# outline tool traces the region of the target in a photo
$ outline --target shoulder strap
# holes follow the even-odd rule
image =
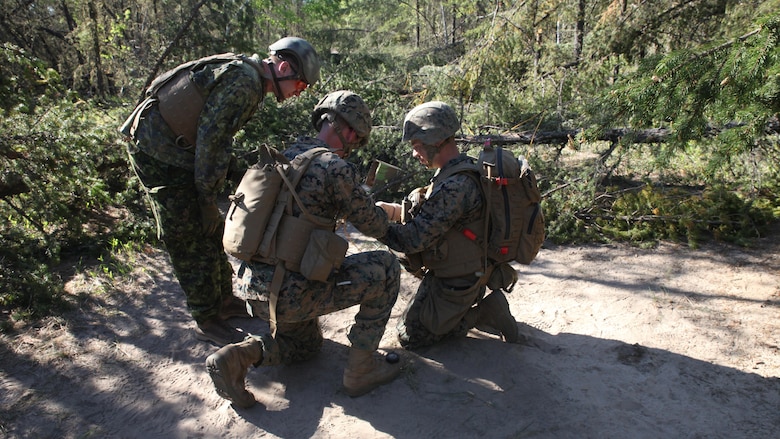
[[[438,179],[445,179],[453,175],[460,173],[467,175],[475,182],[481,193],[483,198],[483,206],[482,210],[483,224],[483,229],[480,236],[471,233],[468,238],[476,242],[482,251],[482,255],[484,270],[483,275],[478,282],[486,283],[492,268],[491,264],[488,264],[488,236],[490,225],[490,185],[483,184],[483,176],[481,166],[469,161],[464,161],[445,170],[435,177]],[[455,225],[456,229],[460,232],[466,234],[462,225]]]
[[[277,197],[276,204],[267,224],[261,243],[258,249],[258,253],[265,254],[269,252],[281,220],[290,203],[290,197],[294,198],[308,220],[315,224],[325,226],[312,215],[308,211],[303,205],[295,189],[302,176],[305,172],[314,157],[329,151],[327,148],[321,147],[309,150],[295,157],[289,165],[277,165],[275,168],[281,177],[284,183]],[[288,169],[291,170],[291,176],[287,175]]]
[[[227,53],[217,54],[205,57],[184,63],[160,75],[151,82],[147,89],[145,94],[147,97],[156,95],[160,88],[181,72],[186,70],[190,70],[195,67],[201,65],[222,62],[227,62],[239,59],[244,60],[244,56],[229,52]]]
[[[250,57],[244,55],[240,55],[239,57],[243,63],[249,66],[255,70],[261,80],[263,79],[263,70],[261,66],[255,60]]]
[[[481,175],[481,171],[478,165],[474,163],[468,161],[464,161],[453,166],[443,170],[436,176],[436,180],[440,181],[458,173],[466,173],[472,175],[476,172],[477,176]]]
[[[314,158],[324,153],[330,151],[326,148],[322,147],[318,147],[309,150],[295,157],[292,162],[292,174],[293,180],[291,181],[284,173],[280,171],[281,176],[286,185],[286,189],[295,200],[305,217],[312,223],[322,226],[328,226],[310,214],[302,202],[296,190],[298,184]]]

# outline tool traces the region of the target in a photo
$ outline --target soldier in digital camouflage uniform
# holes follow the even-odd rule
[[[196,323],[195,333],[198,339],[222,345],[241,340],[244,335],[226,322],[227,318],[238,316],[248,317],[244,303],[232,295],[232,268],[222,248],[223,219],[217,206],[217,197],[223,188],[231,161],[233,136],[244,126],[262,103],[266,95],[273,93],[280,102],[297,95],[319,79],[320,64],[314,49],[307,41],[294,37],[286,37],[270,45],[268,58],[242,56],[236,60],[212,63],[181,76],[180,86],[194,86],[195,94],[181,102],[169,102],[177,97],[150,96],[138,106],[123,128],[133,141],[128,148],[132,165],[150,198],[160,234],[166,246],[177,278],[185,294],[190,312]],[[189,101],[201,100],[202,110],[183,122],[179,120],[187,108],[199,108]],[[183,132],[174,131],[172,120],[184,125]],[[175,106],[167,115],[160,109]]]
[[[406,115],[403,127],[403,140],[411,142],[414,157],[426,168],[437,170],[429,186],[413,191],[410,198],[416,199],[410,213],[412,217],[403,224],[391,224],[386,234],[379,240],[394,250],[406,254],[405,267],[413,272],[424,273],[416,294],[409,304],[397,326],[400,342],[407,350],[429,345],[449,337],[465,335],[468,330],[475,327],[500,332],[505,341],[515,343],[518,338],[517,324],[510,312],[507,300],[499,289],[483,298],[486,288],[484,282],[478,282],[485,269],[482,250],[474,241],[464,237],[463,230],[484,231],[484,197],[476,179],[463,172],[453,172],[453,168],[478,171],[472,159],[458,150],[454,137],[461,125],[454,109],[442,102],[435,101],[418,105]],[[379,202],[393,221],[399,221],[402,208],[399,204]]]
[[[244,387],[248,366],[271,366],[309,359],[320,351],[323,340],[317,317],[359,304],[359,310],[348,334],[351,346],[343,378],[344,390],[351,396],[359,396],[395,378],[400,371],[400,364],[391,364],[375,353],[382,337],[400,288],[400,264],[392,253],[385,251],[371,251],[346,256],[342,265],[333,271],[325,282],[307,280],[301,273],[289,269],[284,273],[275,310],[276,335],[248,336],[243,342],[226,346],[207,358],[206,365],[218,393],[241,408],[255,405],[255,397]],[[355,167],[343,159],[354,149],[367,143],[371,128],[370,110],[359,96],[349,91],[338,91],[325,96],[315,107],[311,120],[318,131],[317,138],[302,137],[282,153],[290,159],[310,149],[325,146],[331,151],[315,157],[297,185],[297,192],[305,208],[314,216],[333,220],[346,219],[365,235],[375,237],[384,235],[388,225],[388,218],[361,186]],[[269,304],[275,271],[282,269],[263,262],[242,263],[241,291],[257,316],[271,321]],[[295,217],[302,218],[302,210],[293,202]]]

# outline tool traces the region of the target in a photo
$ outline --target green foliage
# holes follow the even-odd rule
[[[0,201],[1,230],[0,260],[3,274],[0,278],[0,301],[4,307],[23,308],[34,314],[51,306],[61,288],[51,268],[72,251],[97,252],[111,239],[144,239],[149,225],[137,220],[124,206],[140,210],[142,203],[128,170],[123,148],[115,143],[118,113],[79,99],[50,82],[45,87],[39,91],[34,88],[27,91],[23,105],[10,109],[0,121],[0,161],[4,170],[0,182],[2,197]],[[12,70],[46,74],[39,61],[22,55],[15,49],[6,47],[2,54]],[[3,93],[0,99],[5,102],[13,98]]]
[[[4,116],[0,122],[0,213],[3,217],[0,256],[0,306],[36,316],[62,302],[61,280],[51,271],[56,262],[76,253],[101,257],[101,276],[121,276],[125,269],[110,258],[117,249],[151,240],[144,199],[125,161],[124,147],[115,143],[115,129],[134,104],[148,76],[194,58],[220,52],[264,53],[269,43],[284,35],[300,35],[314,43],[323,60],[322,81],[299,97],[277,105],[271,96],[237,137],[233,150],[247,164],[252,164],[252,149],[264,142],[282,149],[298,135],[312,135],[310,112],[318,100],[328,92],[347,88],[361,94],[373,111],[374,128],[369,145],[350,158],[364,172],[374,158],[389,162],[411,172],[403,184],[377,195],[378,200],[397,201],[412,188],[426,184],[431,174],[412,158],[409,145],[401,141],[401,122],[410,107],[436,98],[452,104],[462,118],[463,135],[570,130],[580,130],[564,144],[539,144],[537,138],[521,148],[540,177],[549,240],[559,243],[622,240],[645,246],[666,238],[696,244],[707,238],[743,243],[760,233],[763,225],[780,217],[780,147],[776,138],[780,104],[779,0],[718,0],[633,2],[597,1],[488,2],[472,0],[409,2],[312,0],[281,3],[264,0],[233,0],[206,3],[161,1],[95,2],[97,17],[90,16],[87,5],[35,0],[0,17],[0,104]],[[592,141],[610,128],[670,128],[672,136],[653,144],[641,144],[630,134],[612,144]]]
[[[768,119],[780,110],[780,97],[777,77],[780,67],[780,47],[778,43],[780,14],[758,21],[760,32],[705,50],[678,50],[661,57],[645,59],[634,76],[606,94],[604,107],[615,109],[612,113],[638,128],[662,125],[668,126],[674,130],[674,143],[681,146],[687,142],[708,135],[713,124],[744,123],[752,125],[756,137],[760,136]]]
[[[609,213],[596,218],[595,223],[606,236],[635,243],[652,243],[659,240],[683,241],[696,248],[700,242],[707,238],[741,244],[745,244],[752,238],[760,237],[764,226],[773,219],[773,213],[765,203],[756,203],[751,199],[740,196],[731,189],[723,186],[713,186],[700,191],[689,191],[679,188],[668,188],[646,185],[641,190],[621,193],[610,205],[604,207],[604,211]]]
[[[3,43],[0,49],[0,64],[2,68],[0,76],[0,93],[2,109],[4,115],[14,112],[30,115],[34,113],[40,96],[48,94],[58,94],[57,88],[60,84],[59,75],[55,70],[47,67],[43,61],[32,59],[23,49],[8,43]]]

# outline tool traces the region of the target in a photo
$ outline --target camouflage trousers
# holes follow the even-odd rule
[[[465,317],[476,303],[481,299],[485,292],[486,287],[476,283],[477,277],[441,279],[428,274],[423,279],[414,298],[408,305],[397,325],[398,337],[402,346],[407,349],[413,349],[431,345],[445,339],[455,337],[463,337],[474,325],[474,319],[469,320]]]
[[[285,274],[277,304],[277,332],[274,338],[269,334],[254,337],[261,341],[263,348],[262,366],[286,364],[311,358],[319,352],[323,343],[323,338],[318,322],[318,317],[359,304],[355,320],[347,334],[353,348],[376,351],[384,333],[400,288],[400,266],[395,256],[385,251],[371,251],[347,256],[341,267],[331,275],[326,282],[309,281],[299,273],[289,271]],[[268,291],[274,271],[274,266],[257,263],[247,263],[242,266],[241,294],[250,302],[255,316],[269,320]]]
[[[195,320],[201,322],[216,316],[222,303],[232,295],[232,281],[233,271],[222,246],[223,223],[212,236],[204,237],[201,228],[200,209],[197,199],[198,195],[194,185],[193,173],[184,169],[163,163],[142,152],[130,153],[131,162],[146,191],[157,222],[159,236],[164,243],[170,257],[174,272],[186,297],[188,309]]]

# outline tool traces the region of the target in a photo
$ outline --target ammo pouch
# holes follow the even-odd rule
[[[339,267],[345,258],[349,243],[332,231],[332,227],[326,229],[319,225],[309,221],[304,217],[297,217],[285,214],[280,221],[275,244],[275,257],[284,262],[285,269],[300,273],[309,280],[316,281],[325,281],[333,269]],[[328,221],[321,218],[315,217],[319,221]]]

